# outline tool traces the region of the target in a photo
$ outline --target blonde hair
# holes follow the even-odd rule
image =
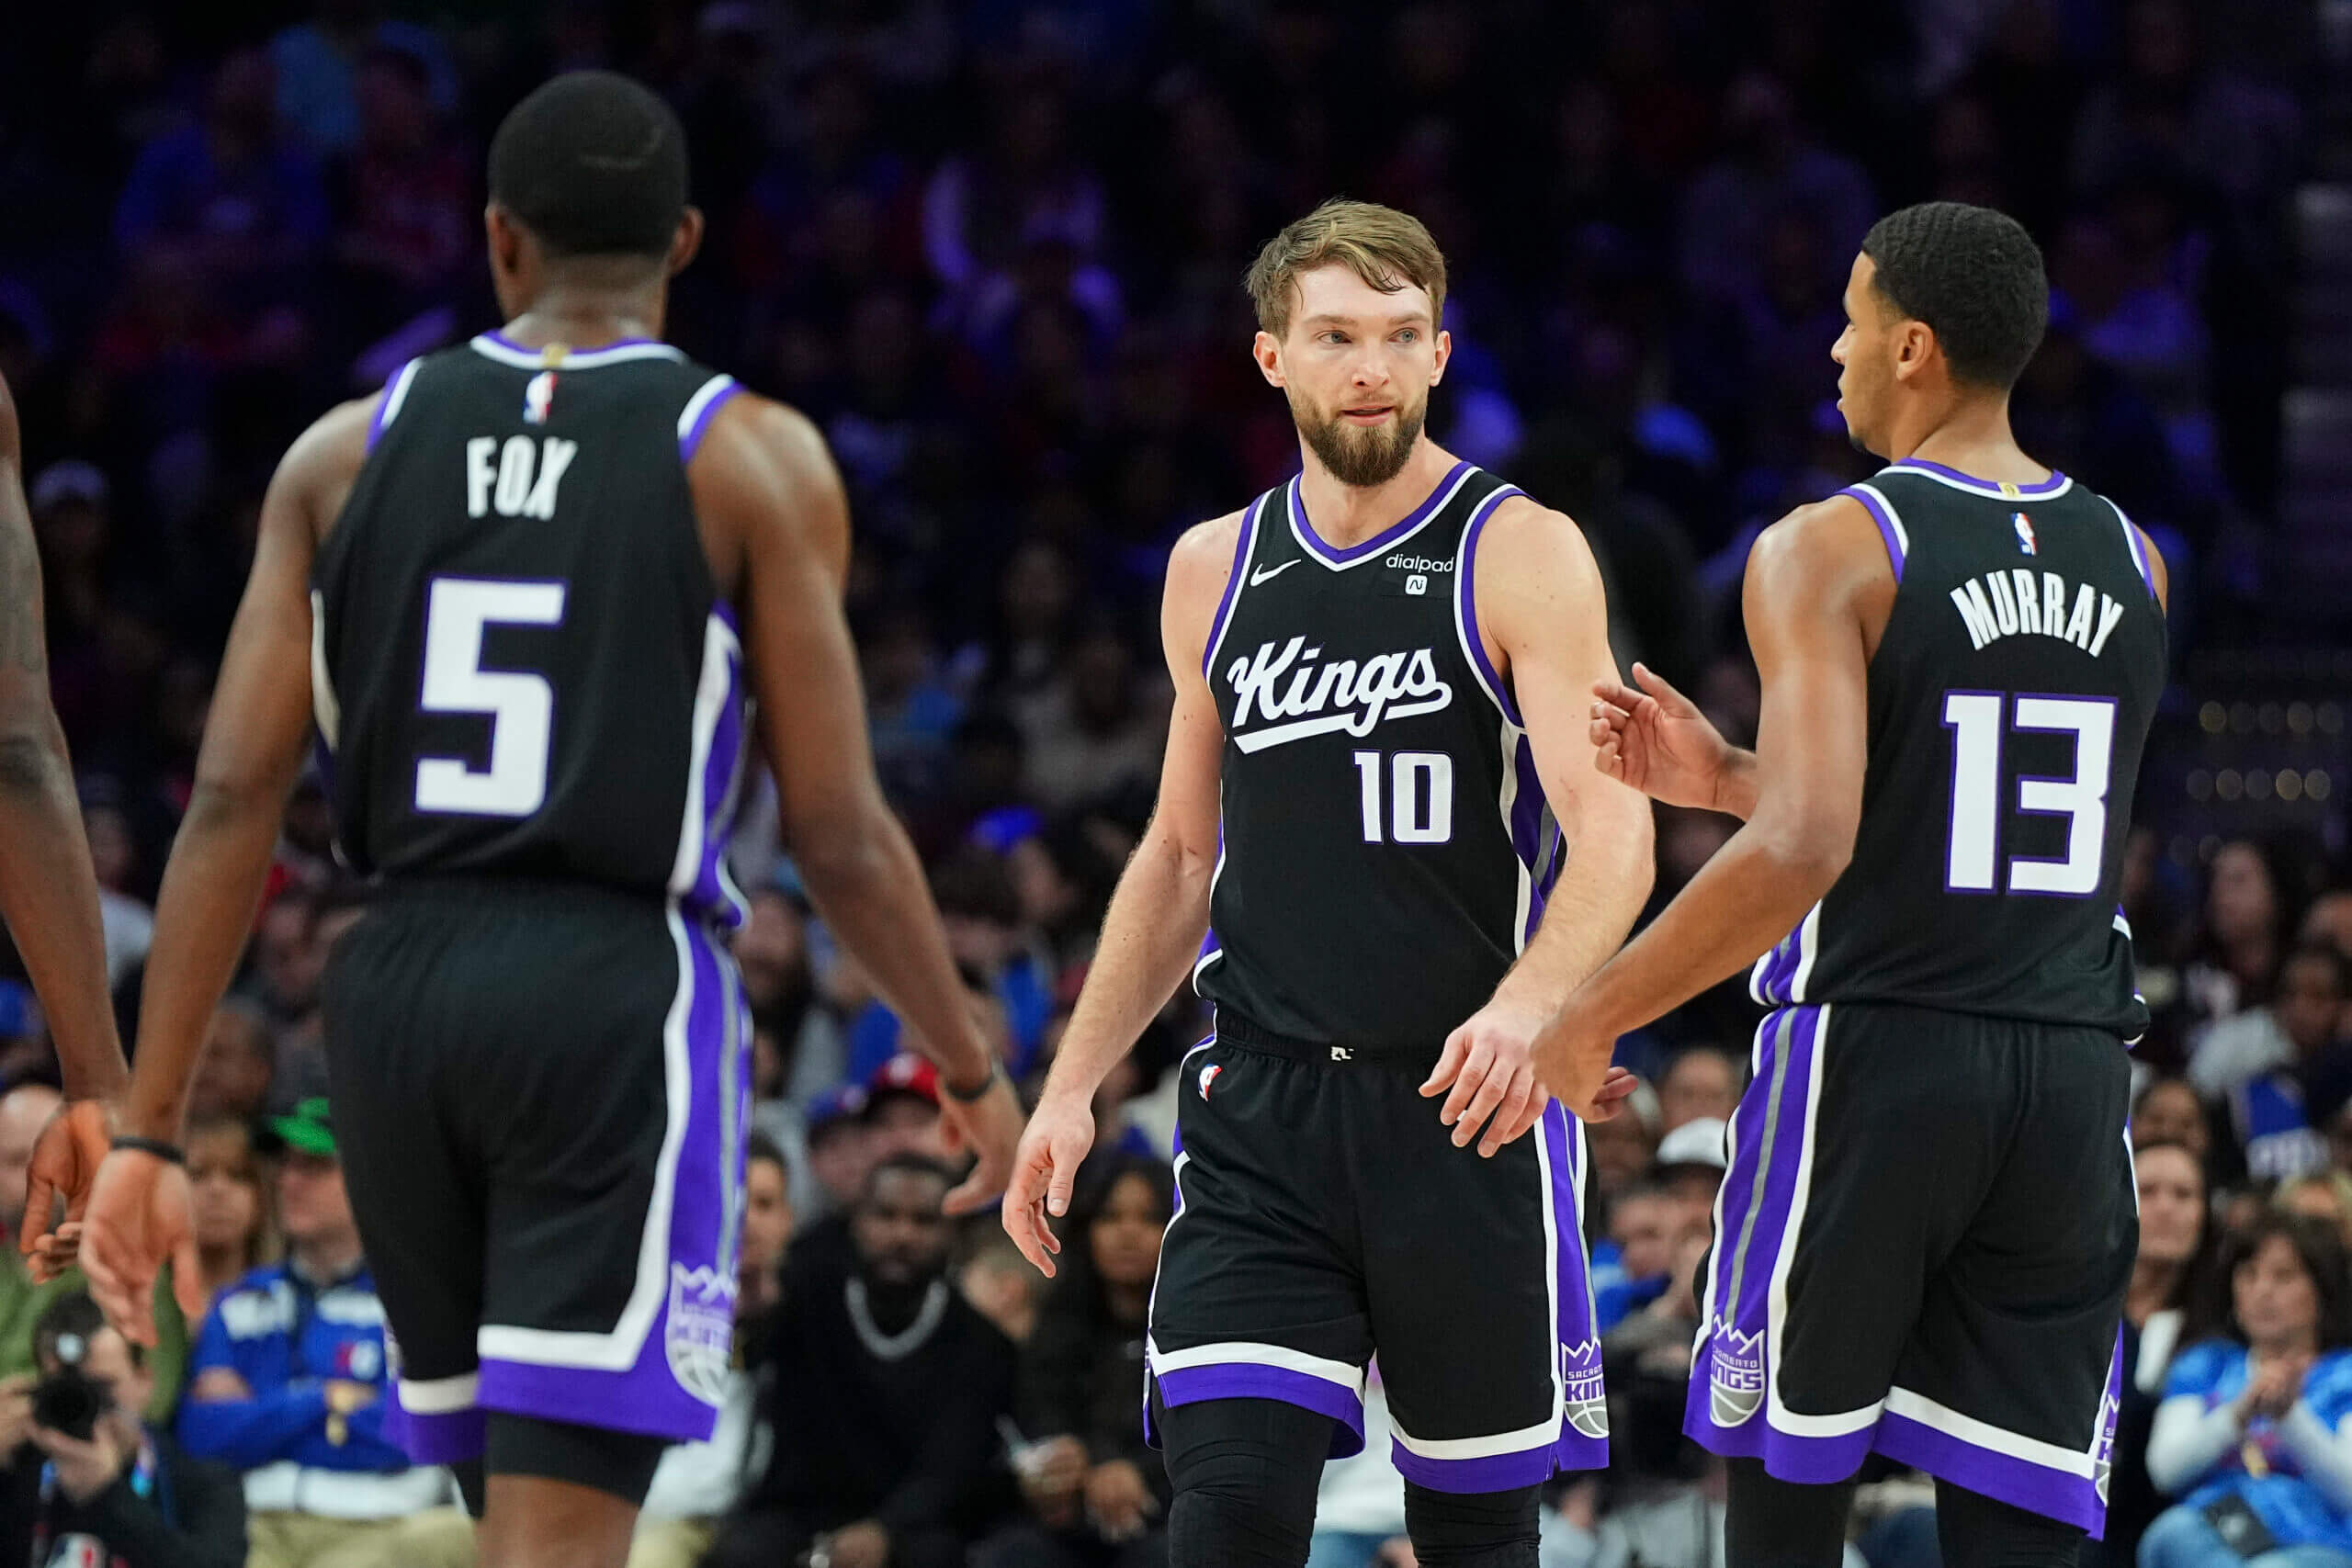
[[[1442,253],[1426,227],[1413,216],[1382,205],[1334,197],[1285,227],[1263,247],[1246,276],[1245,286],[1253,301],[1261,329],[1278,338],[1287,332],[1300,275],[1329,264],[1344,264],[1370,287],[1388,294],[1409,287],[1420,287],[1430,297],[1433,324],[1442,321],[1446,288],[1446,265]]]

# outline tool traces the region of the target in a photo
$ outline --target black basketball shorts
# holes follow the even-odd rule
[[[479,1457],[487,1410],[682,1441],[709,1437],[730,1360],[748,1093],[749,1013],[730,955],[711,931],[662,903],[582,885],[540,886],[500,882],[398,889],[373,906],[334,948],[323,983],[332,1111],[356,1216],[384,1306],[399,1378],[390,1429],[420,1463]]]
[[[1702,1280],[1705,1309],[1686,1412],[1686,1432],[1716,1454],[1760,1458],[1770,1474],[1800,1483],[1841,1482],[1873,1450],[1970,1489],[2098,1533],[2103,1527],[2120,1373],[2119,1319],[2137,1246],[2136,1192],[2127,1141],[2128,1055],[2113,1033],[1878,1004],[1786,1007],[1768,1016],[1756,1036],[1752,1076],[1729,1128],[1730,1164],[1715,1212],[1715,1242]]]
[[[1453,1145],[1437,1100],[1418,1094],[1436,1055],[1408,1062],[1283,1041],[1219,1012],[1219,1031],[1180,1065],[1178,1212],[1167,1231],[1151,1308],[1148,1373],[1165,1405],[1230,1397],[1281,1399],[1334,1417],[1333,1457],[1362,1450],[1363,1382],[1374,1353],[1394,1419],[1393,1458],[1406,1478],[1435,1490],[1475,1494],[1532,1485],[1559,1470],[1606,1466],[1608,1421],[1579,1218],[1586,1168],[1581,1126],[1555,1102],[1532,1132],[1487,1159]]]

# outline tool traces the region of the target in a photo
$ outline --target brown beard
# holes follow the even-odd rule
[[[1398,409],[1395,426],[1366,429],[1343,424],[1337,414],[1321,419],[1294,398],[1291,403],[1295,422],[1311,451],[1332,476],[1350,488],[1374,489],[1396,476],[1408,460],[1426,417],[1426,396],[1419,403]]]

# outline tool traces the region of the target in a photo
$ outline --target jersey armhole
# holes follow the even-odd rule
[[[1908,537],[1897,510],[1883,491],[1872,484],[1860,483],[1836,492],[1855,500],[1864,507],[1877,527],[1888,554],[1894,579],[1899,588],[1903,578],[1908,551]]]
[[[1204,678],[1211,672],[1253,555],[1257,534],[1272,492],[1262,496],[1243,514],[1227,581],[1212,621],[1209,637],[1204,650],[1202,668]]]
[[[371,454],[387,428],[400,412],[424,359],[420,356],[409,360],[389,378],[371,420],[367,437],[365,450]]]
[[[1475,505],[1458,548],[1455,571],[1455,620],[1457,635],[1464,654],[1486,693],[1507,721],[1517,729],[1524,727],[1511,693],[1487,656],[1477,619],[1476,595],[1476,557],[1483,529],[1502,501],[1525,495],[1517,487],[1504,484]]]
[[[718,410],[743,389],[730,375],[718,374],[706,380],[686,402],[677,420],[677,432],[681,464],[690,463]]]
[[[2152,567],[2147,558],[2147,546],[2139,530],[2115,502],[2102,494],[2100,499],[2115,515],[2121,529],[2127,547],[2135,568],[2150,595],[2161,611],[2164,604],[2156,592]]]

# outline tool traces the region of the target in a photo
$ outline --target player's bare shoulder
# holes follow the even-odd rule
[[[1784,605],[1811,604],[1827,613],[1850,615],[1860,618],[1871,649],[1893,609],[1898,581],[1888,548],[1868,510],[1853,496],[1841,493],[1799,506],[1763,530],[1750,550],[1744,592],[1752,611],[1760,598]]]
[[[322,540],[337,520],[368,458],[379,408],[386,393],[377,393],[340,403],[319,417],[298,436],[282,457],[273,485],[295,503],[292,513],[305,519],[314,542]]]
[[[732,598],[743,561],[759,547],[774,543],[787,556],[820,561],[837,580],[846,573],[850,523],[842,486],[821,433],[807,415],[789,405],[748,391],[730,396],[714,417],[688,468],[688,479],[704,542],[722,593]]]
[[[1171,671],[1199,672],[1219,605],[1226,598],[1247,513],[1242,509],[1187,528],[1171,550],[1164,585],[1162,617],[1163,639]]]

